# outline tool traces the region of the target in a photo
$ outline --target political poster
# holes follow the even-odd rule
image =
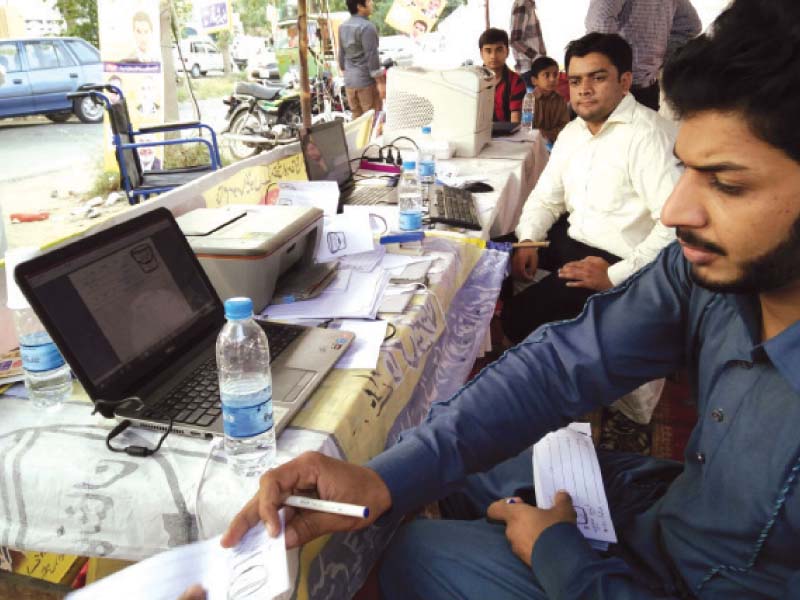
[[[123,93],[130,119],[134,130],[144,126],[164,123],[164,90],[161,53],[159,0],[98,0],[98,17],[100,49],[105,83],[119,88]],[[163,147],[143,147],[138,150],[142,170],[159,170],[163,163]],[[113,170],[117,166],[110,127],[107,118],[104,125],[106,148],[104,164],[106,169]],[[135,142],[140,143],[160,141],[161,135],[155,134],[148,136],[137,136]],[[121,101],[117,95],[112,92],[107,94],[112,103]]]
[[[395,0],[386,16],[385,22],[398,31],[408,34],[416,41],[423,35],[431,31],[445,7],[446,0]]]
[[[232,25],[232,13],[230,0],[196,0],[194,3],[195,14],[199,16],[203,30],[207,33],[211,33],[230,29]]]

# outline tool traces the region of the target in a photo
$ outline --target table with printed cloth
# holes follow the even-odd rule
[[[231,518],[257,488],[257,478],[245,480],[233,476],[215,442],[171,435],[156,456],[142,459],[109,452],[104,445],[110,423],[90,414],[90,404],[77,385],[72,399],[57,413],[38,412],[23,397],[0,396],[0,547],[132,560],[139,560],[169,548],[222,533]],[[394,325],[394,334],[383,343],[376,370],[333,370],[279,438],[279,461],[285,461],[308,449],[361,464],[394,442],[401,431],[420,422],[432,402],[449,397],[466,379],[484,340],[508,260],[508,253],[483,249],[478,241],[463,237],[431,234],[424,242],[426,253],[436,257],[429,275],[429,292],[417,294],[404,314],[382,316]],[[353,534],[339,534],[314,541],[289,556],[294,588],[287,598],[347,598],[359,589],[393,529],[376,527]],[[127,430],[115,444],[154,443],[156,434],[140,430]]]
[[[217,535],[257,489],[258,480],[236,478],[226,464],[217,443],[171,435],[154,457],[142,459],[106,450],[105,438],[113,424],[90,414],[89,400],[76,383],[72,399],[56,414],[34,410],[25,398],[12,395],[21,385],[0,397],[0,547],[137,561],[172,547]],[[381,315],[394,326],[382,346],[376,370],[333,370],[278,439],[278,459],[281,463],[309,449],[361,464],[395,442],[400,432],[421,422],[433,402],[450,397],[466,379],[485,342],[509,256],[505,252],[484,249],[481,240],[444,231],[429,232],[424,242],[425,252],[436,257],[429,273],[428,291],[416,295],[403,315]],[[493,141],[477,158],[456,158],[441,164],[463,176],[475,174],[485,178],[495,191],[475,196],[484,229],[474,235],[482,240],[512,231],[523,205],[548,157],[538,134],[528,143]],[[320,538],[289,554],[293,590],[285,597],[346,599],[359,589],[393,531],[392,526]],[[294,148],[285,147],[242,161],[133,209],[128,217],[163,204],[177,216],[200,205],[217,206],[245,202],[275,177],[303,178]],[[155,443],[158,434],[131,428],[114,441],[119,445]]]

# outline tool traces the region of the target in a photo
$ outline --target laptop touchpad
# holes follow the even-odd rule
[[[313,379],[316,372],[301,369],[281,367],[279,371],[273,373],[273,402],[291,403],[295,401],[298,396],[308,385]]]

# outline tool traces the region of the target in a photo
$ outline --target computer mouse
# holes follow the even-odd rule
[[[478,181],[476,182],[472,182],[465,185],[464,189],[470,192],[479,193],[490,192],[494,190],[492,186],[488,184],[483,182]]]

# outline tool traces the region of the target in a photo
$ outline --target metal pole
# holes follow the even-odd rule
[[[309,128],[311,125],[311,102],[308,65],[307,59],[308,55],[308,42],[307,19],[306,0],[298,0],[298,16],[299,52],[300,74],[300,95],[302,119],[304,128]]]
[[[485,17],[486,29],[490,29],[490,23],[489,4],[489,0],[485,0]]]

